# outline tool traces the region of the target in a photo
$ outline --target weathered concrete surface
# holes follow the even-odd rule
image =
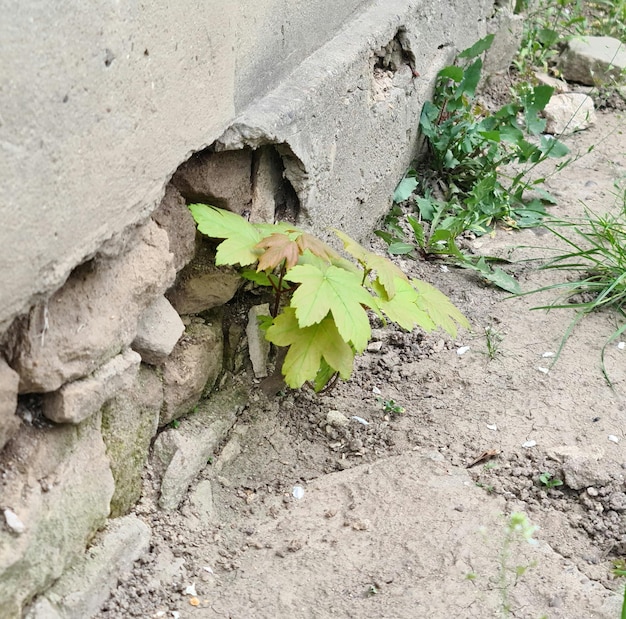
[[[115,586],[119,577],[129,572],[134,562],[148,550],[150,539],[150,528],[135,516],[126,516],[109,521],[107,528],[98,537],[87,553],[78,559],[54,586],[31,607],[26,614],[25,619],[85,619],[94,616],[108,596],[111,588]]]
[[[266,96],[247,108],[217,141],[216,150],[229,150],[281,143],[285,174],[298,194],[303,222],[322,232],[336,226],[358,239],[370,231],[388,208],[393,190],[415,153],[420,110],[432,87],[437,71],[454,56],[455,46],[462,49],[485,33],[485,15],[492,2],[423,3],[390,0],[374,3],[359,13],[345,29],[301,64],[298,70]],[[403,49],[403,65],[395,71],[390,67],[394,76],[383,100],[374,96],[378,91],[376,65],[377,51],[390,45],[396,36]]]
[[[115,485],[115,489],[111,502],[111,518],[126,514],[141,496],[142,476],[152,440],[157,433],[159,416],[163,401],[163,389],[161,381],[155,369],[148,366],[142,365],[134,383],[130,388],[118,394],[103,407],[101,430]]]
[[[174,282],[175,273],[166,232],[150,220],[129,238],[130,248],[123,254],[111,259],[93,261],[77,268],[63,287],[46,302],[33,309],[25,325],[20,325],[12,346],[10,364],[20,375],[20,389],[22,393],[55,391],[64,383],[90,374],[129,345],[136,335],[138,318],[147,307]]]
[[[178,429],[168,429],[162,432],[155,441],[152,460],[155,469],[161,478],[161,484],[159,504],[163,509],[176,509],[183,498],[191,482],[206,465],[208,459],[224,439],[231,428],[239,411],[247,401],[248,396],[243,390],[234,389],[216,393],[210,400],[203,401],[194,415],[182,420]]]
[[[8,444],[2,455],[2,467],[5,471],[0,492],[2,507],[12,509],[24,525],[25,531],[18,535],[0,526],[0,619],[14,619],[21,616],[21,609],[33,596],[49,587],[77,557],[83,554],[86,545],[97,529],[103,525],[109,513],[109,504],[114,491],[113,480],[99,428],[100,422],[99,415],[95,415],[78,426],[65,425],[44,429],[25,425],[16,438]]]
[[[209,0],[199,10],[188,5],[157,0],[148,11],[133,3],[114,5],[100,0],[70,11],[63,4],[13,3],[4,9],[0,27],[3,112],[0,130],[0,190],[5,199],[0,206],[0,333],[16,314],[26,312],[39,295],[53,293],[80,262],[97,253],[104,240],[148,216],[158,203],[170,176],[189,155],[213,143],[238,116],[238,134],[245,133],[250,141],[287,143],[307,169],[289,169],[315,226],[339,225],[355,235],[371,228],[388,203],[390,193],[413,153],[419,110],[437,69],[449,59],[455,46],[462,49],[483,35],[493,3],[486,0],[390,0],[302,1],[266,0],[231,3]],[[373,51],[388,44],[402,25],[421,77],[394,90],[391,97],[374,108],[370,103]]]

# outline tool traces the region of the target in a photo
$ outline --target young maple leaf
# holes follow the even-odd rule
[[[398,278],[394,283],[394,287],[396,291],[395,295],[391,299],[387,294],[386,290],[378,280],[373,285],[374,290],[379,294],[378,305],[379,309],[386,314],[389,319],[401,326],[405,330],[412,331],[416,324],[428,332],[433,331],[437,326],[430,317],[427,311],[421,308],[418,304],[418,293],[408,280]]]
[[[351,347],[347,344],[339,333],[333,319],[328,316],[319,322],[304,328],[300,326],[294,308],[286,307],[284,312],[275,318],[274,323],[266,332],[267,340],[279,346],[290,346],[281,369],[287,384],[293,388],[300,388],[304,383],[315,379],[322,364],[322,359],[345,379],[349,378],[353,367],[354,353]]]
[[[298,246],[302,255],[307,249],[314,255],[315,255],[330,263],[341,258],[339,254],[319,239],[305,232],[304,232],[295,240]]]
[[[376,302],[362,286],[359,275],[333,265],[328,265],[318,259],[317,264],[312,263],[297,265],[287,272],[285,279],[301,284],[291,298],[291,307],[295,308],[296,316],[301,327],[306,327],[322,321],[330,311],[341,335],[346,342],[351,342],[358,352],[364,350],[369,340],[371,333],[368,316],[363,307],[376,307]]]
[[[395,282],[396,278],[409,282],[407,277],[402,270],[385,257],[374,253],[367,250],[346,234],[338,230],[334,230],[334,232],[344,244],[344,248],[359,262],[364,265],[366,269],[375,271],[378,279],[384,288],[389,298],[392,298],[396,292]]]
[[[239,264],[243,266],[255,263],[259,257],[259,251],[254,248],[261,239],[261,234],[254,225],[235,213],[203,204],[190,204],[189,208],[197,224],[199,231],[209,237],[226,239],[218,246],[216,254],[216,265],[232,265]]]
[[[453,305],[449,298],[436,288],[426,282],[412,278],[411,282],[418,293],[417,305],[422,309],[427,312],[434,323],[442,328],[453,337],[456,337],[457,331],[457,324],[462,327],[466,328],[470,328],[469,320]]]
[[[297,264],[299,257],[299,247],[295,241],[285,234],[279,233],[273,233],[256,244],[254,247],[260,250],[265,250],[259,257],[257,271],[273,270],[284,262],[287,269],[291,268]]]

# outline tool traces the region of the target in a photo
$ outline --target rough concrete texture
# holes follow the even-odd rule
[[[17,432],[20,426],[20,421],[16,414],[19,379],[19,375],[10,368],[4,359],[0,356],[0,452],[4,446]]]
[[[174,267],[177,272],[190,262],[195,253],[196,225],[192,215],[187,206],[185,200],[177,189],[171,183],[167,185],[164,197],[159,206],[152,215],[152,219],[167,232],[169,243],[169,250],[174,256]]]
[[[160,433],[154,444],[152,460],[155,469],[160,476],[161,481],[159,505],[166,510],[176,509],[183,498],[191,482],[206,465],[209,458],[224,439],[235,421],[237,415],[247,401],[249,395],[243,390],[235,388],[216,393],[210,400],[203,401],[194,415],[182,420],[178,429],[168,429]]]
[[[162,366],[162,375],[164,394],[164,400],[159,423],[164,425],[192,411],[203,392],[211,390],[222,370],[223,352],[223,337],[221,321],[217,317],[210,325],[199,319],[191,323],[169,357]]]
[[[143,312],[139,319],[136,336],[132,343],[133,349],[139,353],[143,362],[155,365],[160,364],[169,356],[185,328],[180,316],[165,297],[160,296]]]
[[[415,153],[420,110],[432,87],[437,71],[454,56],[455,47],[464,48],[486,33],[485,15],[492,6],[490,2],[419,3],[392,0],[385,2],[376,2],[363,9],[344,30],[302,63],[297,71],[270,93],[247,108],[216,142],[215,149],[219,151],[278,144],[287,178],[298,194],[302,220],[321,232],[336,226],[358,239],[369,232],[389,206],[393,190]],[[393,44],[395,37],[403,49],[403,67],[396,68],[382,64],[378,51]],[[391,85],[381,101],[373,97],[379,91],[380,69],[392,71]],[[421,75],[413,78],[413,69]]]
[[[248,322],[246,330],[249,354],[254,374],[258,378],[262,378],[267,377],[268,373],[267,368],[268,357],[270,350],[270,344],[265,338],[264,332],[260,330],[258,317],[263,316],[270,316],[270,311],[269,304],[265,303],[260,305],[253,306],[248,313]]]
[[[127,252],[111,260],[92,261],[76,268],[65,285],[46,302],[35,307],[24,325],[20,325],[12,349],[11,365],[20,375],[20,391],[24,393],[56,391],[64,383],[88,375],[129,345],[135,337],[139,317],[146,307],[172,284],[175,276],[166,232],[150,220],[137,230]]]
[[[78,424],[91,415],[99,411],[103,405],[117,393],[130,387],[134,381],[141,362],[141,357],[137,352],[128,349],[106,363],[88,377],[64,384],[58,391],[44,395],[43,404],[43,412],[48,419],[57,423],[69,423]]]
[[[232,299],[242,282],[241,277],[235,268],[229,267],[215,267],[215,248],[205,240],[198,244],[196,255],[192,261],[179,273],[175,285],[168,291],[166,295],[171,304],[180,315],[199,313],[224,304]]]
[[[354,215],[361,223],[346,227],[351,232],[373,226],[413,153],[419,109],[437,71],[455,46],[462,49],[483,35],[493,3],[486,0],[435,1],[399,0],[353,0],[329,4],[328,0],[267,0],[230,3],[210,0],[197,12],[186,5],[157,0],[148,12],[131,3],[113,7],[99,0],[69,13],[63,5],[23,3],[10,5],[0,24],[4,105],[0,157],[0,189],[9,199],[0,205],[0,263],[4,265],[0,278],[0,333],[15,315],[27,311],[38,295],[54,292],[76,266],[95,253],[105,240],[128,226],[143,220],[160,201],[167,179],[189,155],[214,142],[236,116],[243,132],[277,143],[288,142],[303,156],[310,181],[302,178],[302,196],[316,226],[348,224]],[[405,27],[421,78],[374,109],[369,102],[373,50],[386,46],[400,26]],[[330,217],[330,206],[351,211],[350,215]]]
[[[508,70],[518,50],[522,40],[524,19],[522,15],[514,14],[513,9],[503,8],[499,8],[496,12],[488,27],[489,33],[494,33],[494,39],[490,49],[486,52],[483,66],[485,74],[491,74]]]
[[[99,428],[100,422],[99,415],[95,415],[78,426],[65,425],[45,428],[25,425],[16,438],[7,445],[2,455],[2,467],[6,472],[2,480],[1,498],[2,506],[13,510],[26,527],[20,536],[0,527],[0,619],[13,619],[20,617],[23,605],[52,584],[84,550],[88,541],[104,523],[109,513],[109,503],[114,491],[113,480]]]
[[[546,133],[557,135],[569,134],[586,129],[596,122],[596,115],[593,100],[590,96],[580,93],[569,92],[560,94],[553,95],[545,108],[543,113],[546,120]]]
[[[118,394],[103,407],[101,431],[115,484],[115,490],[110,504],[111,518],[126,514],[141,496],[142,484],[142,476],[152,440],[157,433],[159,416],[163,401],[163,389],[161,381],[155,369],[148,366],[142,365],[134,383],[129,389]]]
[[[40,598],[26,612],[25,619],[85,619],[95,615],[119,577],[130,571],[134,562],[149,549],[150,537],[150,528],[135,516],[126,516],[110,521],[104,531],[99,534],[89,550],[72,565],[72,569],[67,571],[44,596]]]
[[[563,76],[566,80],[592,86],[612,83],[618,80],[623,71],[626,70],[626,45],[617,39],[610,37],[587,36],[583,38],[574,38],[569,41],[559,60],[559,67]]]

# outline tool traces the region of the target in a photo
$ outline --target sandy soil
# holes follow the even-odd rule
[[[619,617],[621,581],[611,579],[611,560],[626,556],[626,407],[626,351],[611,345],[606,362],[615,386],[611,390],[600,373],[600,347],[617,326],[611,313],[592,314],[579,325],[554,368],[543,354],[555,351],[573,314],[570,310],[535,311],[530,308],[555,299],[553,293],[512,298],[480,281],[474,274],[433,263],[400,261],[403,270],[440,286],[469,318],[474,329],[453,339],[440,334],[407,333],[378,325],[372,350],[359,359],[353,378],[324,397],[291,391],[269,400],[258,390],[251,405],[244,410],[220,453],[195,482],[180,510],[166,514],[155,508],[150,482],[136,513],[153,528],[152,550],[121,583],[98,616],[102,619],[128,617],[233,618],[353,618],[541,617],[575,619]],[[585,153],[591,144],[596,148],[547,181],[547,189],[560,199],[552,211],[559,216],[581,214],[583,203],[600,214],[616,206],[614,182],[626,180],[626,124],[621,114],[601,113],[596,127],[566,139],[573,152]],[[469,242],[471,251],[518,260],[511,268],[525,291],[564,279],[565,273],[542,271],[522,259],[549,255],[549,251],[524,246],[557,247],[555,239],[544,230],[504,231]],[[537,527],[536,544],[505,541],[506,516],[522,510]],[[500,335],[494,359],[487,354],[486,327]],[[550,490],[539,482],[542,472],[567,482]],[[497,450],[498,456],[467,469],[472,461],[487,450]],[[385,412],[382,400],[392,400],[406,410],[402,413]],[[346,425],[327,423],[330,410],[342,412]],[[517,579],[507,568],[529,566]],[[296,485],[305,491],[300,500],[292,495]]]

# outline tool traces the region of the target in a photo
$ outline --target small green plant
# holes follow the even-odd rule
[[[485,338],[486,342],[487,354],[489,360],[494,360],[500,352],[500,345],[503,340],[502,334],[489,325],[485,329]]]
[[[180,420],[176,419],[175,419],[170,422],[170,427],[174,429],[178,429],[180,426]]]
[[[533,535],[539,527],[533,526],[524,512],[514,512],[508,518],[506,522],[503,541],[499,556],[498,575],[498,586],[500,594],[501,610],[502,617],[510,617],[512,611],[509,598],[511,589],[516,585],[518,581],[533,564],[525,565],[512,563],[512,550],[515,545],[524,542],[535,544],[537,540],[533,540]]]
[[[556,477],[554,477],[552,473],[544,472],[539,475],[539,480],[546,488],[550,489],[558,487],[563,485],[563,481]]]
[[[395,403],[394,399],[385,400],[381,398],[378,398],[378,401],[382,404],[383,410],[387,414],[391,413],[392,414],[401,414],[405,412],[405,408]]]
[[[286,385],[298,389],[308,382],[317,393],[339,378],[348,379],[352,371],[355,355],[365,350],[371,334],[368,310],[388,319],[409,331],[418,326],[428,331],[441,327],[454,336],[458,326],[469,327],[467,320],[445,295],[426,282],[409,278],[396,266],[385,258],[369,251],[340,231],[334,231],[354,261],[345,259],[318,238],[287,223],[255,224],[234,213],[202,204],[193,204],[189,207],[201,233],[216,239],[225,239],[217,246],[216,265],[241,265],[243,277],[269,289],[273,296],[271,315],[260,321],[267,340],[275,345],[288,348],[282,367]]]
[[[617,317],[617,327],[601,348],[601,367],[606,380],[611,384],[605,364],[605,353],[608,346],[626,331],[626,186],[621,190],[623,203],[617,214],[598,215],[587,208],[584,217],[577,219],[553,219],[545,225],[570,251],[555,250],[558,254],[545,264],[541,268],[568,271],[568,277],[566,281],[523,293],[530,294],[545,291],[555,291],[560,293],[553,303],[532,308],[548,310],[559,308],[570,308],[575,310],[575,315],[566,330],[552,364],[558,360],[564,346],[577,324],[589,313],[609,309],[613,310]]]
[[[446,256],[458,266],[476,271],[486,280],[512,293],[520,292],[517,281],[501,269],[493,267],[494,258],[466,256],[458,247],[456,240],[464,231],[479,235],[492,232],[498,222],[513,229],[538,226],[546,214],[545,203],[555,203],[554,199],[540,187],[545,178],[530,179],[530,170],[548,158],[562,158],[570,152],[565,145],[551,136],[541,135],[547,122],[540,116],[554,91],[550,86],[521,84],[513,101],[491,114],[476,101],[476,92],[482,69],[481,54],[490,47],[494,35],[489,35],[458,55],[456,64],[446,67],[439,72],[433,101],[425,103],[420,120],[420,128],[427,141],[430,164],[434,178],[428,179],[425,189],[414,200],[416,212],[401,220],[403,213],[399,207],[392,210],[386,222],[386,229],[376,233],[388,243],[390,253],[427,257]],[[395,202],[408,199],[418,186],[414,171],[410,170],[396,190],[394,197]],[[568,164],[567,160],[557,165],[558,170]],[[536,197],[527,198],[531,189]]]
[[[613,560],[613,575],[620,577],[626,577],[626,560],[623,559]],[[626,619],[626,587],[625,587],[623,595],[622,609],[621,610],[620,619]]]

